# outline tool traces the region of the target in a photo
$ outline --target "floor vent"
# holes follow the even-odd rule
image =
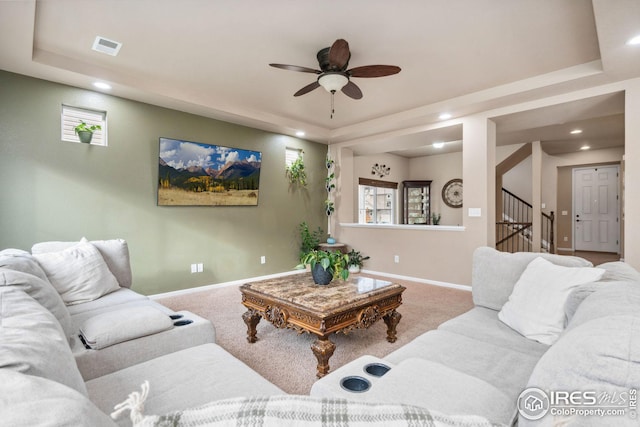
[[[92,49],[96,51],[108,54],[115,57],[118,53],[122,45],[122,43],[115,41],[111,40],[101,36],[97,36],[93,44]]]

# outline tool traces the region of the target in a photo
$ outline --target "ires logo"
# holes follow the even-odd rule
[[[569,391],[550,391],[546,392],[538,388],[527,388],[518,396],[517,407],[521,416],[529,420],[538,420],[548,414],[555,416],[583,416],[587,417],[594,416],[598,417],[628,415],[632,419],[637,418],[637,389],[631,389],[625,392]]]
[[[549,394],[550,405],[555,406],[555,405],[574,406],[593,406],[598,404],[597,395],[596,391],[575,391],[571,392],[563,391],[551,391]]]

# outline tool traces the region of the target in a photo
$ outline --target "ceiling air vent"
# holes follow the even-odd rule
[[[108,54],[115,57],[118,53],[122,45],[122,43],[115,41],[111,40],[101,36],[97,36],[93,44],[92,49],[96,51]]]

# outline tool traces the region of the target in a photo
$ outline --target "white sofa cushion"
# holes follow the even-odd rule
[[[495,423],[510,425],[515,416],[516,410],[514,399],[508,394],[491,384],[478,378],[461,372],[436,362],[420,358],[409,358],[392,368],[383,376],[366,392],[353,394],[355,399],[369,402],[400,403],[418,406],[449,415],[477,415],[485,418]]]
[[[493,248],[481,247],[475,250],[473,255],[472,278],[472,285],[473,301],[476,306],[481,306],[499,311],[507,301],[513,290],[514,286],[528,265],[533,259],[541,257],[554,264],[569,267],[593,267],[592,263],[582,258],[577,257],[542,253],[527,253],[523,252],[513,253],[500,252]]]
[[[37,276],[13,269],[15,264],[10,269],[5,267],[0,267],[0,287],[12,287],[22,290],[51,312],[56,318],[62,328],[67,339],[70,340],[74,338],[76,331],[75,331],[67,308],[59,295],[51,283],[45,278],[44,280]]]
[[[146,414],[159,414],[201,405],[215,400],[243,396],[264,396],[285,394],[283,391],[262,377],[238,359],[216,344],[204,344],[168,354],[85,382],[91,399],[104,413],[112,413],[115,405],[123,401],[131,391],[138,390],[140,385],[147,379],[150,383],[153,391],[144,404]],[[130,425],[130,421],[119,419],[120,425]]]
[[[76,322],[76,319],[89,315],[112,309],[115,306],[126,304],[133,302],[142,302],[149,301],[149,298],[130,289],[126,288],[119,288],[118,290],[102,296],[98,299],[80,304],[66,306],[72,318],[78,327],[81,325]]]
[[[507,302],[502,308],[498,315],[501,321],[526,337],[547,345],[551,345],[557,340],[565,325],[565,303],[572,289],[583,284],[599,280],[604,273],[604,269],[588,267],[565,267],[556,265],[539,257],[530,262],[515,285],[512,293]]]
[[[118,281],[109,269],[97,248],[87,241],[82,241],[77,244],[61,251],[44,253],[34,255],[46,273],[50,281],[60,294],[64,302],[68,305],[83,303],[97,299],[104,295],[119,289]]]
[[[116,278],[121,287],[131,288],[132,282],[132,276],[129,251],[127,242],[122,239],[111,239],[109,240],[94,240],[90,241],[100,252],[109,269]],[[58,252],[76,245],[78,242],[55,241],[35,243],[31,250],[33,254],[39,254],[53,252]]]
[[[0,423],[6,426],[48,426],[52,427],[67,426],[113,427],[117,425],[105,414],[96,407],[87,397],[64,385],[48,379],[23,374],[6,369],[0,369]]]
[[[68,386],[87,396],[87,391],[66,339],[59,324],[53,315],[45,308],[23,291],[12,287],[0,287],[0,370],[8,369],[26,374],[47,378]]]
[[[621,315],[640,315],[640,283],[634,282],[609,282],[605,285],[602,285],[594,292],[587,296],[579,306],[567,326],[565,333],[566,335],[572,329],[592,320],[606,317],[612,314]]]
[[[612,409],[623,409],[627,411],[625,415],[599,417],[594,415],[583,417],[577,413],[569,418],[554,417],[550,413],[540,420],[530,421],[521,416],[518,426],[550,426],[563,425],[563,421],[571,421],[569,425],[584,426],[638,426],[638,420],[630,418],[629,408],[630,390],[637,390],[640,380],[640,318],[638,301],[636,301],[636,312],[632,315],[609,315],[586,322],[575,328],[567,331],[557,343],[553,345],[537,364],[529,380],[527,387],[533,387],[547,391],[567,391],[574,392],[587,391],[596,394],[600,407],[606,406]],[[563,406],[561,399],[556,405]],[[574,405],[566,409],[575,409]],[[589,408],[585,405],[582,409]]]
[[[80,329],[80,333],[86,344],[91,348],[97,350],[122,342],[157,333],[173,328],[173,320],[166,314],[152,306],[140,306],[123,308],[96,315],[86,320]]]
[[[8,268],[26,273],[31,274],[47,282],[48,280],[46,274],[32,255],[28,252],[18,249],[9,248],[0,251],[0,267]]]

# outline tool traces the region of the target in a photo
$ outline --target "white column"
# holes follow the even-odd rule
[[[640,120],[637,119],[640,115],[640,79],[636,79],[630,84],[625,93],[625,168],[623,184],[624,198],[624,260],[636,269],[640,270],[640,214]]]
[[[532,144],[532,211],[532,252],[540,252],[541,248],[541,234],[542,226],[541,215],[542,171],[542,156],[541,141],[534,141]]]
[[[496,164],[495,153],[496,129],[495,123],[483,116],[470,116],[463,121],[463,224],[468,235],[468,242],[471,248],[485,245],[495,247],[495,168]]]

